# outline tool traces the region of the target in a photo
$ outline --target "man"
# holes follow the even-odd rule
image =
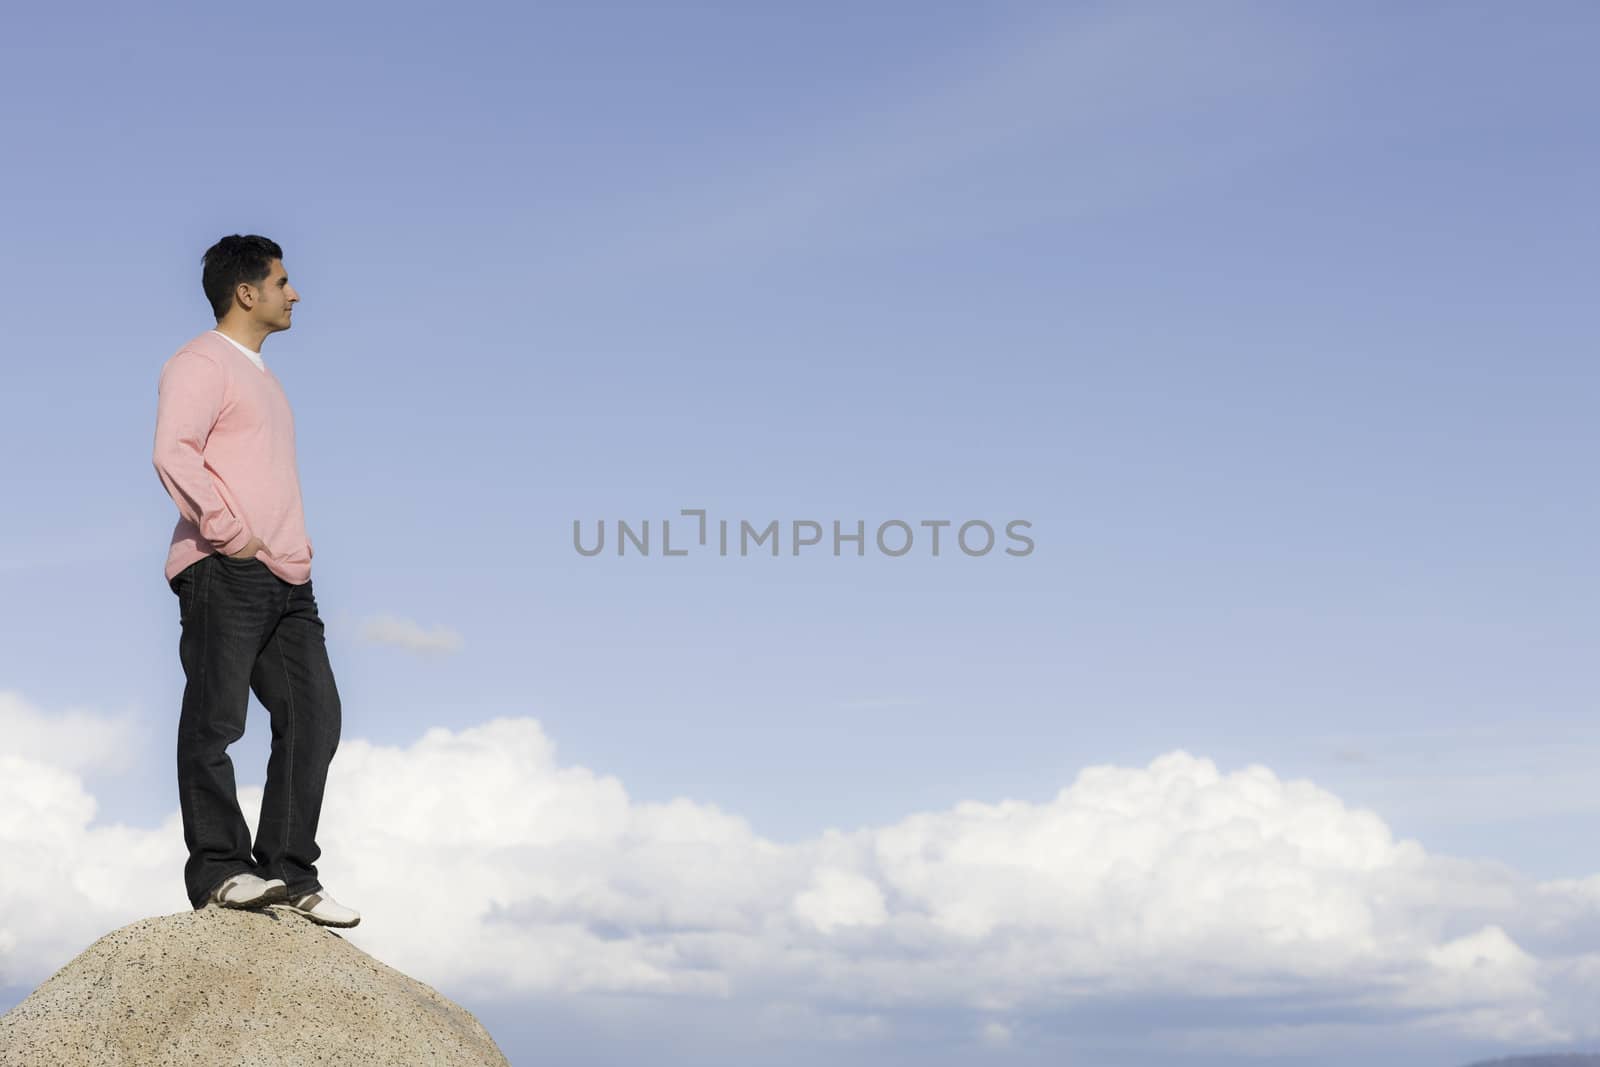
[[[177,763],[180,805],[188,854],[184,877],[191,906],[254,907],[277,905],[328,926],[354,927],[360,915],[331,898],[318,880],[316,833],[327,773],[340,736],[341,708],[310,580],[312,545],[306,531],[297,471],[292,413],[282,386],[259,355],[264,337],[289,328],[298,294],[289,283],[278,244],[263,237],[234,235],[220,239],[203,257],[202,283],[218,325],[185,343],[161,369],[153,462],[179,513],[164,572],[181,608],[180,660],[187,676],[178,730]],[[228,746],[243,735],[251,690],[269,713],[273,738],[255,845],[239,807]]]

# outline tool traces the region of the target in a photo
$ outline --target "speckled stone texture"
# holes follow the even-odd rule
[[[509,1067],[508,1061],[472,1014],[421,983],[377,961],[331,929],[278,909],[207,908],[143,920],[106,934],[0,1019],[0,1067],[303,1067],[420,1067]]]

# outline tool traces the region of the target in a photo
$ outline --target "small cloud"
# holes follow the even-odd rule
[[[442,626],[426,630],[413,620],[384,614],[364,618],[358,625],[358,635],[369,643],[393,645],[426,655],[443,655],[459,651],[463,646],[463,639],[456,631]]]
[[[1013,1035],[1011,1027],[997,1021],[989,1021],[983,1025],[980,1031],[980,1035],[985,1043],[994,1046],[1005,1046],[1010,1044]]]

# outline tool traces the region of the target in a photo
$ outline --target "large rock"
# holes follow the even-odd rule
[[[312,1063],[324,1067],[510,1067],[491,1037],[470,1013],[423,984],[377,961],[330,929],[281,909],[241,910],[212,907],[142,920],[101,937],[0,1019],[0,1067],[194,1067],[298,1067]]]

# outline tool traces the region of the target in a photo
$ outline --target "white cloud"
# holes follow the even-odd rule
[[[77,772],[117,772],[128,768],[141,748],[143,739],[132,717],[126,714],[113,717],[85,709],[69,708],[54,712],[46,712],[32,705],[14,690],[0,690],[0,743],[5,753],[42,762],[61,770]]]
[[[822,867],[815,872],[810,886],[794,898],[792,907],[796,915],[824,933],[828,933],[841,926],[878,926],[887,921],[888,916],[882,891],[874,881],[855,873],[831,867]]]
[[[385,614],[380,614],[362,619],[357,628],[358,636],[371,643],[392,645],[423,654],[448,654],[463,648],[463,639],[457,632],[447,627],[439,626],[427,631],[412,619]]]
[[[157,829],[134,829],[118,824],[93,826],[98,806],[75,772],[9,751],[0,756],[0,932],[0,985],[36,984],[111,929],[139,918],[188,906],[182,891],[182,870],[186,858],[181,825],[176,812]]]
[[[1535,1043],[1600,1037],[1587,994],[1600,974],[1600,877],[1538,884],[1501,866],[1434,855],[1307,780],[1283,781],[1262,765],[1224,773],[1208,760],[1173,751],[1142,767],[1089,766],[1053,798],[961,804],[786,846],[762,839],[741,817],[681,797],[665,803],[635,803],[617,779],[561,762],[536,720],[504,717],[464,730],[433,729],[403,749],[346,737],[332,765],[321,825],[321,875],[332,893],[365,914],[350,940],[420,980],[484,999],[605,993],[750,1000],[749,1025],[846,1041],[883,1039],[911,1014],[950,1016],[985,1045],[1024,1047],[1035,1028],[1101,1003],[1153,1005],[1124,1038],[1156,1031],[1164,1004],[1205,1002],[1155,1037],[1172,1048],[1305,1049],[1339,1034],[1429,1034]],[[182,830],[175,812],[157,829],[95,825],[96,804],[72,769],[9,754],[0,763],[0,967],[7,982],[37,982],[111,927],[182,907]],[[240,799],[253,824],[261,792],[250,788]]]

